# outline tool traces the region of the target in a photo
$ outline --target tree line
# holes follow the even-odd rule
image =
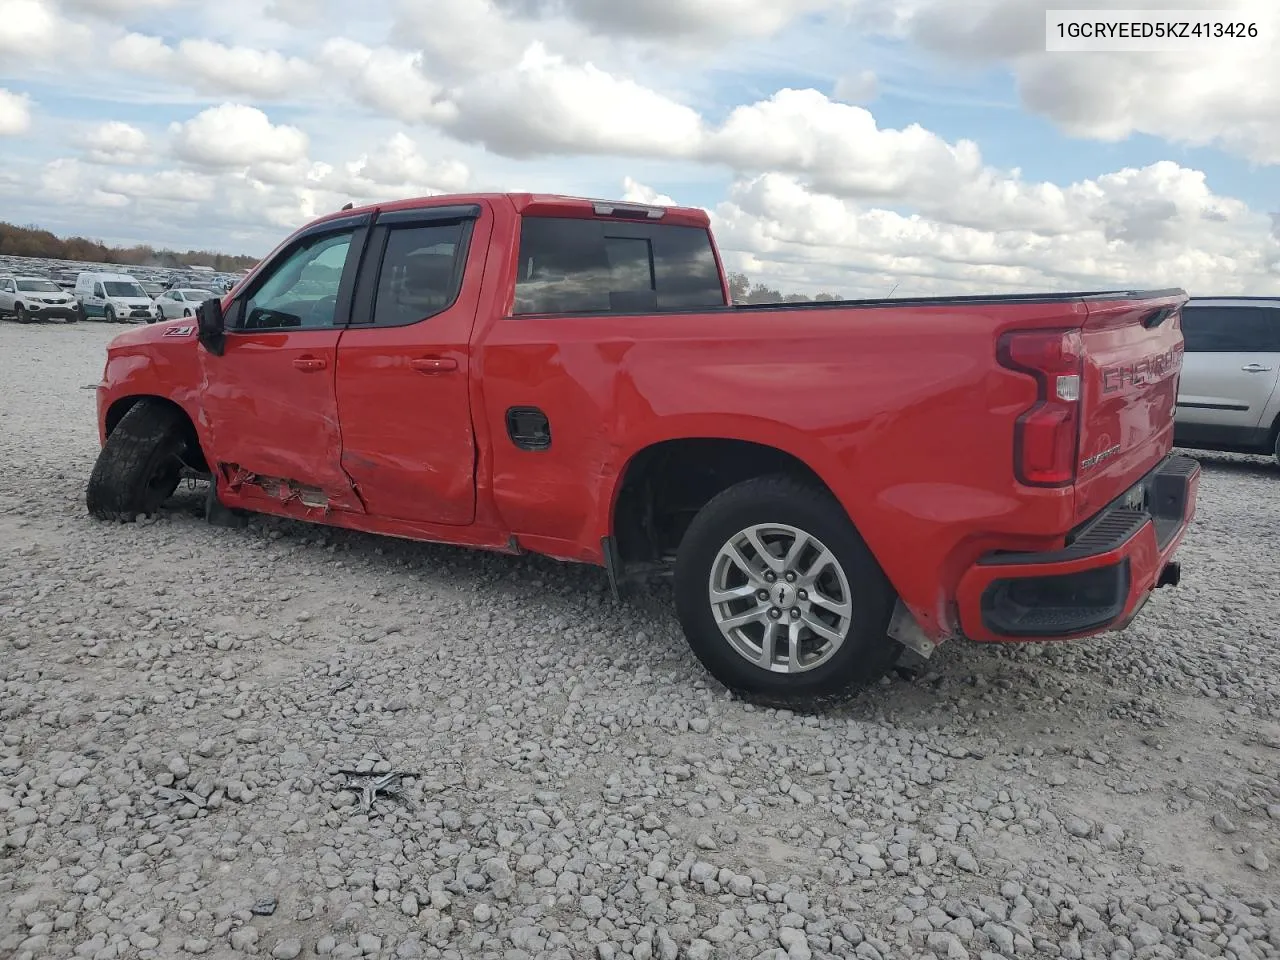
[[[798,293],[784,294],[779,290],[758,282],[753,284],[744,272],[729,272],[728,278],[731,295],[734,302],[757,303],[801,302],[819,301],[824,302],[834,301],[842,299],[839,294],[824,292],[820,292],[814,297]]]
[[[206,266],[220,272],[237,272],[255,265],[258,258],[241,255],[231,255],[208,251],[189,250],[185,252],[157,249],[145,244],[128,247],[113,247],[96,240],[79,237],[60,238],[51,232],[35,226],[21,226],[0,221],[0,255],[108,264],[174,268]]]

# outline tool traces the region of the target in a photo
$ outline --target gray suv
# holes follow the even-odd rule
[[[1280,456],[1280,297],[1194,297],[1183,307],[1182,318],[1185,352],[1177,399],[1175,444],[1186,448]]]

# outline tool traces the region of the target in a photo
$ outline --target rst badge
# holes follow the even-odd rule
[[[194,333],[196,329],[194,325],[182,325],[167,329],[163,335],[165,337],[183,337],[190,336]]]

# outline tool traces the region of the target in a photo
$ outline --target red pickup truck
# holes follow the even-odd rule
[[[705,212],[541,195],[439,196],[342,211],[299,229],[224,298],[206,301],[197,317],[132,329],[112,341],[97,398],[102,449],[86,490],[92,516],[125,521],[157,511],[184,475],[209,479],[209,519],[229,523],[251,511],[393,536],[515,553],[526,551],[603,566],[614,586],[669,570],[680,622],[695,654],[730,689],[769,702],[812,701],[861,687],[892,667],[906,648],[926,656],[948,637],[990,641],[1073,639],[1123,627],[1156,587],[1178,582],[1174,553],[1194,513],[1199,474],[1195,461],[1171,455],[1176,387],[1182,360],[1181,289],[733,306]]]

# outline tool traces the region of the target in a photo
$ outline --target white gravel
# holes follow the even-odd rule
[[[157,522],[109,527],[85,516],[82,488],[97,451],[93,391],[113,328],[0,326],[0,958],[365,957],[646,960],[733,958],[1280,958],[1280,468],[1258,459],[1207,457],[1199,521],[1183,550],[1183,586],[1160,593],[1126,634],[1055,647],[946,646],[922,679],[888,682],[842,710],[813,718],[751,708],[728,698],[688,654],[662,591],[615,606],[600,571],[257,520],[246,530],[213,529],[195,517],[200,496],[189,491]],[[390,770],[418,774],[364,815],[358,788]]]

